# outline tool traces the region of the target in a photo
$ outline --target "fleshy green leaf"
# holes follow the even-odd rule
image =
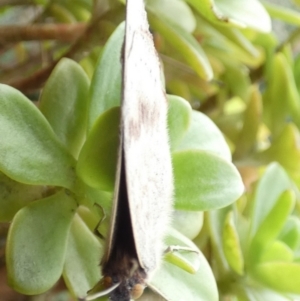
[[[273,163],[268,166],[257,187],[255,195],[254,204],[252,215],[251,233],[253,237],[256,234],[261,225],[269,214],[277,202],[279,197],[284,191],[292,188],[292,184],[288,176],[284,170],[278,163]]]
[[[284,262],[282,261],[288,262],[292,262],[294,257],[293,251],[285,244],[279,241],[275,241],[272,243],[267,245],[262,252],[262,254],[260,260],[262,262],[277,262],[279,261]]]
[[[289,190],[284,192],[283,192],[274,204],[272,208],[267,215],[260,225],[254,237],[250,247],[250,257],[253,264],[260,260],[261,253],[263,248],[267,247],[279,234],[283,227],[286,220],[288,216],[291,212],[294,207],[295,203],[295,196],[293,192]]]
[[[51,3],[48,8],[49,11],[54,18],[55,16],[56,21],[63,23],[75,23],[76,21],[76,19],[74,15],[66,8],[62,5],[58,3]]]
[[[72,1],[72,3],[68,1],[64,1],[63,3],[65,8],[67,8],[73,15],[76,19],[78,21],[87,22],[90,18],[91,13],[91,9],[88,10],[76,1]]]
[[[105,111],[115,106],[120,105],[121,99],[121,51],[124,39],[125,24],[121,23],[114,32],[104,47],[100,61],[96,64],[94,75],[91,83],[89,99],[90,99],[90,110],[88,120],[88,126],[90,130],[97,118]]]
[[[295,216],[290,216],[286,221],[286,223],[281,233],[280,234],[279,239],[289,246],[291,249],[295,250],[300,244],[300,221],[299,217]]]
[[[198,211],[215,209],[227,206],[236,200],[242,194],[244,187],[240,176],[234,165],[215,155],[205,151],[189,150],[178,152],[173,152],[173,162],[175,185],[175,205],[176,209],[187,210],[193,210]]]
[[[292,176],[297,176],[300,166],[300,148],[298,143],[300,136],[299,131],[295,124],[289,123],[283,127],[280,133],[273,142],[269,148],[262,152],[257,154],[256,158],[262,162],[269,162],[276,161],[282,165],[289,173]],[[286,154],[290,154],[287,156]]]
[[[87,122],[88,98],[89,81],[87,76],[79,64],[69,59],[63,58],[56,66],[46,83],[41,96],[39,108],[50,124],[63,145],[76,157],[83,143],[85,136]]]
[[[43,194],[45,189],[43,186],[38,186],[22,184],[15,181],[9,178],[2,173],[0,173],[0,222],[10,222],[15,214],[16,214],[18,210],[25,206],[29,203],[35,200],[43,198]]]
[[[206,18],[214,22],[221,22],[225,24],[233,25],[243,27],[247,27],[255,29],[259,31],[265,32],[269,32],[271,29],[271,20],[268,14],[264,8],[259,1],[255,0],[211,0],[205,0],[201,1],[193,0],[185,0],[189,3],[201,14]]]
[[[295,196],[292,190],[287,191],[283,192],[271,209],[268,214],[260,225],[253,240],[258,240],[266,244],[270,241],[276,238],[280,232],[288,216],[294,208],[295,202]]]
[[[196,25],[196,21],[194,16],[189,6],[185,2],[178,0],[148,0],[146,4],[148,9],[154,12],[160,16],[160,18],[167,20],[170,24],[175,24],[180,27],[187,32],[192,33],[195,29]],[[180,15],[180,18],[177,17]]]
[[[98,204],[101,208],[101,212],[103,208],[105,214],[109,213],[111,211],[112,199],[112,192],[102,191],[98,189],[93,188],[89,186],[87,186],[86,189],[86,195],[89,200],[91,200],[92,204]]]
[[[294,66],[294,76],[296,84],[299,94],[300,94],[300,55],[299,53],[295,59]]]
[[[246,55],[251,56],[248,58],[252,57],[252,59],[256,58],[260,55],[258,50],[251,42],[239,29],[231,27],[224,27],[223,24],[222,24],[215,23],[211,25],[213,26],[217,29],[218,33],[216,33],[217,36],[219,32],[220,33],[225,37],[232,43],[243,51]]]
[[[234,221],[233,213],[232,211],[227,214],[223,230],[223,245],[224,253],[229,264],[232,269],[237,273],[241,275],[243,274],[244,266],[244,260],[239,240],[239,238]]]
[[[272,3],[268,2],[264,2],[264,5],[269,14],[274,18],[279,19],[286,22],[287,23],[293,24],[299,26],[300,26],[300,13],[295,10],[288,8],[283,5],[279,5]]]
[[[190,125],[191,120],[191,116],[192,110],[188,102],[180,97],[172,95],[168,95],[169,106],[168,111],[168,127],[169,133],[171,150],[172,148],[173,150],[183,137]]]
[[[83,147],[79,157],[76,171],[83,181],[92,187],[107,191],[113,191],[116,168],[117,157],[117,153],[119,142],[119,133],[120,111],[120,107],[114,107],[101,114],[95,123]]]
[[[255,276],[261,281],[267,285],[278,291],[288,292],[289,293],[300,294],[300,264],[284,262],[273,262],[271,263],[267,263],[261,264],[255,268]]]
[[[200,267],[196,274],[190,274],[183,270],[165,261],[164,260],[160,268],[155,273],[148,286],[169,301],[187,300],[212,301],[218,301],[218,292],[215,280],[210,267],[202,253],[199,253]],[[182,239],[184,239],[183,235]]]
[[[58,140],[44,116],[39,111],[23,94],[11,87],[4,85],[0,85],[0,169],[11,178],[22,183],[37,185],[54,185],[72,188],[75,179],[75,175],[74,171],[75,161]]]
[[[292,297],[288,297],[265,287],[256,286],[254,287],[247,287],[245,286],[241,289],[245,291],[245,294],[243,294],[241,299],[237,299],[240,301],[270,301],[297,301]]]
[[[71,223],[73,217],[77,206],[75,201],[63,191],[52,196],[38,201],[36,201],[21,209],[16,215],[10,228],[8,236],[6,252],[6,260],[8,272],[8,277],[10,285],[13,289],[21,293],[30,295],[42,293],[51,288],[60,277],[63,269],[68,236]]]
[[[241,131],[237,140],[235,152],[234,157],[241,157],[249,152],[255,147],[257,134],[262,117],[262,101],[260,93],[258,90],[258,87],[253,87],[251,92],[251,96],[246,110],[244,114],[244,122],[243,127]]]
[[[249,72],[247,68],[239,63],[243,63],[247,66],[254,68],[258,68],[264,61],[265,57],[264,53],[261,48],[256,48],[246,36],[238,29],[230,27],[224,27],[224,23],[212,23],[199,18],[198,20],[197,32],[197,36],[203,36],[203,47],[209,58],[214,70],[214,74],[218,75],[224,73],[226,67],[227,70],[227,65],[232,66],[237,65],[243,72],[243,81],[248,80],[245,76]],[[241,79],[235,78],[239,81]],[[236,90],[239,90],[237,86]]]
[[[225,66],[226,70],[223,75],[222,78],[223,81],[226,86],[233,95],[240,97],[243,101],[248,101],[251,83],[249,75],[249,70],[244,66],[241,64],[235,61],[234,62],[227,60],[222,59]]]
[[[63,276],[67,286],[74,296],[81,297],[86,296],[88,290],[90,290],[100,280],[100,269],[99,265],[103,252],[102,246],[93,233],[89,229],[78,215],[75,215],[71,226],[70,233],[68,238],[64,268],[63,272]]]
[[[289,121],[294,121],[300,127],[300,97],[298,93],[293,73],[284,54],[282,53],[277,53],[274,57],[272,64],[272,75],[269,77],[267,89],[263,97],[264,101],[264,110],[267,124],[270,128],[271,132],[276,136],[282,131],[282,127]]]
[[[213,75],[213,71],[204,51],[202,49],[200,45],[194,37],[189,33],[174,24],[170,24],[164,19],[157,16],[151,11],[149,11],[148,18],[151,26],[155,30],[162,34],[167,41],[184,57],[186,61],[195,71],[200,77],[206,80],[212,79]]]
[[[220,270],[226,273],[230,272],[230,268],[227,261],[223,247],[223,229],[227,215],[232,209],[232,206],[227,206],[227,207],[217,210],[212,210],[208,212],[208,224],[211,236],[213,250],[215,255],[216,261],[218,264],[218,269],[220,272]]]
[[[224,109],[225,114],[216,119],[216,123],[218,126],[222,131],[227,138],[231,141],[236,142],[240,133],[241,127],[243,123],[243,118],[241,111],[243,111],[245,107],[245,103],[238,97],[234,97],[227,100]]]
[[[231,155],[230,150],[221,132],[209,117],[200,112],[194,111],[193,109],[191,118],[192,116],[190,127],[178,146],[176,146],[176,151],[187,150],[203,150],[214,153],[219,156],[228,161],[231,161]]]
[[[172,225],[174,229],[175,229],[184,235],[188,238],[192,240],[198,235],[202,227],[203,223],[203,213],[202,211],[198,212],[190,211],[176,210],[173,212],[172,219]]]

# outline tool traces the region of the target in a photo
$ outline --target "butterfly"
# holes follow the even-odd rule
[[[106,249],[101,262],[104,285],[109,289],[84,300],[91,300],[108,293],[112,301],[127,301],[138,298],[142,293],[152,275],[159,265],[163,252],[163,239],[168,227],[172,210],[173,186],[172,164],[168,139],[167,118],[168,104],[161,78],[161,71],[159,59],[155,49],[146,14],[144,0],[127,0],[126,7],[126,19],[125,34],[122,55],[122,95],[119,148],[110,228],[106,244]]]

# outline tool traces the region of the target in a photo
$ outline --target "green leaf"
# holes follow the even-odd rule
[[[102,207],[98,206],[95,201],[90,208],[84,205],[80,205],[77,210],[77,213],[85,225],[91,232],[95,231],[98,224],[101,219],[105,219],[106,216],[104,212]]]
[[[289,173],[293,177],[297,177],[299,172],[300,166],[300,148],[298,142],[300,138],[299,130],[294,123],[289,123],[283,127],[281,131],[277,137],[273,141],[270,147],[263,152],[259,153],[255,156],[260,162],[269,162],[276,161],[282,165]],[[288,156],[285,154],[289,154]]]
[[[254,204],[252,215],[251,236],[253,237],[257,232],[264,221],[278,201],[278,199],[283,192],[287,190],[292,188],[292,184],[290,179],[284,170],[280,165],[276,163],[271,163],[267,168],[264,174],[260,180],[255,193]]]
[[[89,131],[98,117],[105,111],[115,106],[120,105],[121,99],[121,55],[124,38],[125,28],[125,23],[121,23],[110,37],[105,46],[101,58],[96,65],[93,78],[91,83],[89,99],[90,101],[90,110],[88,120]]]
[[[213,26],[217,29],[218,33],[216,33],[216,36],[221,33],[227,39],[241,50],[247,55],[253,59],[257,58],[259,56],[259,52],[258,50],[251,42],[240,30],[236,28],[222,26],[224,25],[222,24],[215,23],[211,25]]]
[[[82,220],[77,214],[73,220],[68,238],[63,275],[64,279],[69,290],[72,292],[73,296],[80,297],[86,297],[87,291],[94,287],[99,280],[101,276],[99,264],[103,253],[103,248],[99,241]]]
[[[168,111],[168,126],[170,141],[170,145],[171,149],[174,149],[182,139],[184,135],[190,126],[192,109],[188,102],[182,98],[177,96],[172,95],[168,95],[169,106]]]
[[[258,281],[259,280],[270,287],[278,291],[281,291],[289,293],[300,294],[300,264],[285,262],[274,262],[270,263],[266,263],[258,265],[255,269],[255,275]]]
[[[287,61],[290,68],[293,69],[294,65],[294,56],[292,47],[290,43],[286,44],[286,43],[282,45],[280,49],[281,51],[284,55]]]
[[[263,110],[261,95],[258,89],[255,85],[251,90],[251,96],[246,110],[244,114],[244,122],[243,127],[240,133],[236,143],[236,147],[234,155],[235,158],[239,158],[244,156],[253,150],[256,144],[257,135],[259,127],[261,123],[262,115],[262,108]]]
[[[223,247],[223,230],[225,222],[227,215],[232,209],[232,205],[218,210],[212,210],[208,212],[208,225],[211,237],[214,254],[216,260],[219,273],[227,275],[230,270],[225,254]]]
[[[223,245],[224,253],[228,262],[228,263],[233,270],[239,275],[243,275],[244,271],[244,260],[240,244],[239,238],[236,227],[234,221],[233,211],[229,211],[226,217],[224,226],[223,231]]]
[[[23,94],[11,87],[0,84],[0,91],[0,169],[11,178],[22,183],[37,185],[49,185],[62,186],[71,189],[74,183],[75,177],[74,169],[75,165],[75,160],[66,150],[58,140],[47,121],[37,108]]]
[[[91,10],[93,7],[93,1],[89,0],[75,0],[77,1],[73,1],[87,10]],[[68,2],[67,0],[66,2]]]
[[[293,191],[289,190],[282,193],[260,225],[255,235],[251,244],[249,253],[252,264],[256,264],[258,260],[261,261],[261,254],[262,250],[278,236],[281,231],[288,216],[294,208],[295,202],[295,196]]]
[[[181,233],[188,238],[192,240],[198,235],[201,230],[203,223],[203,219],[204,219],[202,211],[198,212],[190,211],[176,210],[173,212],[172,219],[172,227]]]
[[[119,141],[120,107],[114,107],[101,114],[93,126],[79,156],[77,167],[76,171],[80,178],[87,184],[98,189],[108,191],[113,191],[116,168],[117,156]]]
[[[198,18],[197,31],[197,36],[200,36],[203,41],[203,47],[205,51],[209,56],[210,60],[213,65],[216,76],[220,74],[224,73],[224,67],[227,68],[227,65],[233,66],[234,65],[238,65],[240,69],[243,69],[244,78],[249,71],[244,65],[239,65],[242,63],[251,68],[257,68],[263,64],[265,57],[264,51],[262,49],[258,48],[238,29],[230,27],[224,27],[224,23],[213,23],[209,22],[204,19]]]
[[[7,241],[6,254],[6,260],[8,272],[8,278],[10,286],[15,290],[21,293],[30,295],[42,293],[49,289],[57,282],[61,275],[63,268],[67,243],[67,239],[71,223],[73,217],[77,206],[75,202],[64,190],[52,196],[35,202],[21,209],[16,215],[10,228]]]
[[[269,289],[265,287],[255,286],[247,287],[245,286],[241,289],[245,291],[246,299],[241,299],[241,301],[292,301],[297,301],[292,297],[288,297],[281,294],[275,291]],[[244,294],[243,297],[245,297]]]
[[[262,254],[260,260],[262,262],[277,262],[279,261],[284,262],[282,261],[288,262],[292,262],[294,258],[294,256],[293,252],[287,245],[282,242],[278,241],[274,241],[273,243],[269,244],[263,249]]]
[[[189,33],[185,31],[181,28],[174,24],[169,24],[166,20],[155,15],[155,13],[149,10],[148,16],[149,22],[152,28],[157,31],[182,55],[186,61],[195,72],[202,78],[206,80],[211,80],[213,76],[213,71],[204,51],[202,49],[200,45],[194,37]]]
[[[150,288],[158,293],[168,301],[188,300],[207,301],[218,301],[218,292],[215,280],[210,267],[202,253],[200,251],[199,255],[200,267],[196,273],[197,274],[190,274],[183,270],[165,261],[164,260],[160,268],[155,273],[149,284]],[[183,235],[181,240],[186,240]]]
[[[299,245],[300,247],[300,222],[299,217],[295,216],[289,216],[284,227],[281,232],[278,238],[282,241],[292,249],[295,250]]]
[[[300,26],[300,13],[298,12],[294,9],[288,8],[283,5],[278,5],[273,3],[267,2],[263,2],[264,5],[269,14],[274,18],[279,19],[287,23],[293,24],[299,26]]]
[[[86,197],[90,200],[91,200],[92,205],[97,204],[101,207],[101,212],[103,208],[104,213],[107,214],[111,212],[111,210],[113,195],[112,197],[113,191],[110,192],[102,191],[98,189],[93,188],[87,185],[85,190],[86,192]]]
[[[10,222],[15,214],[16,214],[18,210],[25,206],[29,203],[35,200],[41,199],[46,189],[42,186],[38,186],[22,184],[11,179],[6,176],[0,172],[0,222]]]
[[[175,24],[180,27],[187,32],[191,33],[195,30],[196,26],[196,20],[189,6],[184,2],[180,0],[148,0],[146,3],[146,8],[152,11],[156,14],[160,16],[160,18],[168,21],[168,23]],[[180,18],[177,17],[180,15]]]
[[[71,2],[67,1],[64,2],[64,7],[70,11],[76,19],[78,21],[84,22],[88,22],[90,18],[91,14],[91,9],[87,10],[86,8],[79,4],[74,1]]]
[[[227,139],[228,139],[234,143],[236,143],[237,140],[241,130],[241,126],[243,123],[243,117],[241,111],[243,111],[245,106],[245,103],[238,97],[233,97],[226,101],[226,103],[224,107],[224,113],[226,114],[221,115],[216,121],[217,126],[221,129]]]
[[[209,117],[202,113],[192,110],[192,117],[190,127],[178,146],[176,146],[176,151],[187,150],[204,150],[215,154],[223,158],[224,160],[231,161],[231,155],[230,150],[226,142],[222,133]]]
[[[54,17],[57,22],[62,23],[76,23],[76,19],[74,15],[66,8],[60,4],[58,3],[51,3],[48,8],[49,13]]]
[[[173,152],[173,162],[175,185],[175,209],[199,211],[215,209],[227,206],[236,200],[243,193],[244,187],[240,176],[234,165],[215,155],[205,151],[189,150],[178,152]]]
[[[73,61],[67,58],[63,58],[56,66],[52,72],[43,89],[39,107],[44,116],[45,116],[63,145],[64,145],[76,158],[84,141],[87,122],[87,117],[88,103],[87,99],[89,86],[89,79],[80,65]]]
[[[299,94],[300,94],[300,54],[298,54],[295,59],[294,66],[294,76],[296,84]]]
[[[283,192],[265,218],[258,229],[255,236],[254,235],[254,240],[258,240],[264,242],[266,245],[270,241],[276,238],[279,234],[288,216],[294,208],[295,204],[295,195],[293,191],[290,190]]]
[[[271,29],[271,20],[268,14],[264,8],[259,1],[255,0],[211,0],[205,0],[201,1],[193,0],[185,0],[189,3],[202,15],[211,21],[216,22],[222,22],[223,24],[227,24],[241,27],[245,28],[247,27],[252,28],[259,31],[265,32],[269,32]]]
[[[225,71],[221,79],[223,80],[225,85],[232,94],[233,95],[240,97],[243,101],[248,101],[250,93],[249,94],[250,90],[251,81],[249,75],[249,70],[243,65],[235,61],[234,62],[230,61],[227,59],[228,60],[223,60],[224,65],[226,69],[226,73]]]
[[[300,124],[300,97],[298,93],[293,73],[287,59],[283,53],[277,53],[274,57],[272,64],[272,75],[269,76],[268,85],[263,97],[264,103],[264,111],[267,125],[269,126],[272,133],[276,136],[282,131],[282,127],[289,121],[294,121],[299,128]]]

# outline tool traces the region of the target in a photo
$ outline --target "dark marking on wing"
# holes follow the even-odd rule
[[[145,103],[144,101],[140,101],[138,105],[139,114],[141,119],[141,122],[146,125],[151,127],[152,126],[154,125],[157,119],[157,114],[159,114],[159,112],[156,107],[155,109],[152,105],[152,109],[150,105]]]
[[[140,137],[141,131],[141,125],[138,120],[133,120],[132,118],[129,122],[129,134],[131,138],[136,140]]]

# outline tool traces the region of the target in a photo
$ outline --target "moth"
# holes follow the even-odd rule
[[[168,226],[172,208],[173,185],[172,164],[168,140],[167,119],[168,105],[161,79],[160,64],[150,32],[143,0],[127,0],[125,34],[122,57],[122,96],[121,109],[120,140],[110,228],[105,253],[101,261],[104,284],[108,287],[108,291],[85,298],[88,300],[94,299],[105,293],[109,293],[111,301],[127,301],[138,298],[142,293],[147,283],[159,265],[163,252],[163,239]]]

